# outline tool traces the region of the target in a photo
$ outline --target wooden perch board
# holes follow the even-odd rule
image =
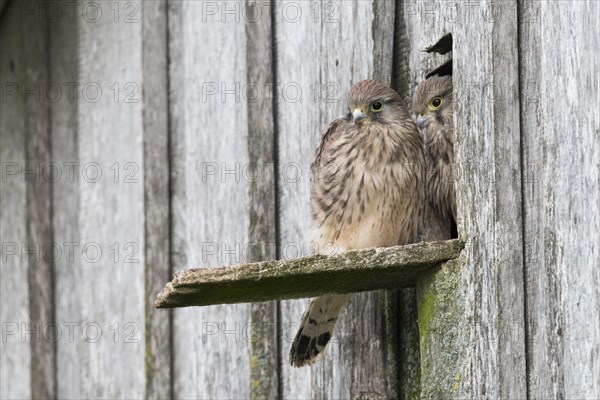
[[[155,301],[156,308],[168,308],[263,301],[311,297],[326,293],[344,293],[396,288],[414,285],[417,276],[425,270],[448,260],[457,258],[464,245],[458,238],[449,241],[423,242],[411,245],[350,251],[332,256],[316,255],[290,260],[277,260],[211,268],[186,269],[176,273],[173,281],[168,283],[158,295]]]

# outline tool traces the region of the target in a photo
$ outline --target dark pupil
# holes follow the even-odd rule
[[[382,107],[382,103],[380,102],[377,102],[373,103],[373,109],[376,110],[380,110]]]
[[[438,107],[440,105],[441,101],[442,100],[435,98],[437,99],[434,99],[432,103],[434,105],[432,106]]]

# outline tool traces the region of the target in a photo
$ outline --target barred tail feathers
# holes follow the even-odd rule
[[[299,329],[293,342],[290,353],[290,362],[292,366],[299,367],[313,363],[323,354],[326,347],[333,334],[334,327],[342,307],[352,295],[350,294],[332,294],[318,297],[312,300],[302,318]]]

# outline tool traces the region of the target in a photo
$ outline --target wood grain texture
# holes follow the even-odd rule
[[[56,129],[57,139],[69,143],[62,147],[58,141],[53,148],[58,156],[74,163],[76,179],[71,183],[66,175],[55,196],[66,201],[57,208],[56,223],[57,237],[76,244],[72,258],[64,251],[61,266],[57,265],[57,318],[62,325],[74,324],[75,340],[64,338],[57,344],[59,376],[69,376],[68,380],[60,379],[59,396],[71,397],[139,398],[144,396],[144,226],[144,193],[142,124],[141,7],[138,2],[116,3],[87,3],[80,5],[89,7],[88,19],[75,19],[76,35],[66,18],[64,27],[57,29],[57,39],[64,38],[66,44],[54,41],[54,48],[63,51],[65,64],[57,70],[70,83],[76,71],[76,116],[66,110],[63,121],[57,121]],[[124,20],[127,3],[139,13],[129,23]],[[94,7],[102,7],[101,15],[92,13]],[[64,111],[71,105],[65,102],[57,111]],[[117,7],[119,12],[117,20],[110,6]],[[69,46],[77,44],[76,51]]]
[[[32,349],[31,342],[36,337],[32,334],[22,336],[25,329],[35,330],[30,324],[29,290],[28,277],[29,259],[36,256],[35,251],[27,241],[27,189],[23,173],[26,156],[25,138],[26,132],[26,104],[20,93],[21,83],[27,82],[25,64],[22,54],[20,19],[13,12],[5,12],[0,19],[0,55],[0,80],[6,91],[6,100],[0,101],[0,155],[2,168],[0,198],[0,238],[2,244],[0,270],[0,291],[2,298],[0,305],[0,319],[5,340],[0,341],[0,398],[32,398]],[[35,254],[26,255],[25,243]],[[14,3],[6,7],[14,10],[18,6]],[[9,96],[9,85],[13,88],[15,93]]]
[[[184,269],[176,273],[173,281],[167,284],[157,297],[154,305],[159,308],[197,306],[227,303],[239,303],[257,301],[314,297],[327,293],[343,293],[385,289],[414,285],[416,278],[426,270],[448,260],[457,258],[464,245],[459,239],[449,241],[425,242],[410,245],[352,251],[333,256],[315,255],[292,260],[279,260],[242,264],[229,267]]]
[[[29,380],[31,396],[38,398],[55,397],[55,355],[53,338],[50,332],[54,323],[54,290],[51,224],[50,182],[42,173],[50,163],[49,108],[44,89],[48,84],[48,71],[46,46],[47,28],[46,21],[24,16],[23,11],[40,7],[40,3],[33,1],[15,3],[10,7],[3,22],[6,28],[5,37],[10,38],[5,54],[2,83],[7,93],[15,92],[9,96],[3,95],[2,103],[10,103],[4,111],[9,116],[9,124],[17,122],[10,118],[21,118],[20,128],[7,126],[7,130],[12,128],[13,132],[4,131],[6,135],[16,134],[22,137],[25,152],[24,158],[15,164],[10,160],[23,155],[7,135],[9,149],[14,148],[16,154],[7,157],[6,166],[9,170],[16,166],[21,173],[9,177],[25,184],[26,194],[17,207],[25,206],[25,240],[18,242],[11,241],[12,234],[8,233],[2,247],[18,245],[23,255],[19,261],[27,273],[28,288],[21,293],[26,297],[29,310],[28,318],[16,324],[23,333],[30,329],[31,335],[22,336],[22,343],[31,346]],[[8,182],[9,176],[3,175],[3,185]],[[18,392],[18,385],[11,383],[14,387]],[[5,321],[11,325],[17,321]],[[15,226],[6,220],[9,227]],[[11,182],[8,189],[17,182]],[[8,262],[8,255],[2,262]]]
[[[505,2],[501,5],[482,2],[472,7],[466,4],[425,1],[405,4],[403,17],[405,32],[399,39],[410,44],[400,53],[406,55],[405,61],[396,62],[396,75],[410,75],[413,88],[431,70],[445,61],[448,56],[431,55],[413,51],[432,45],[447,32],[452,32],[455,40],[454,52],[455,124],[459,142],[455,147],[457,154],[457,188],[459,193],[459,233],[469,239],[459,270],[450,263],[419,283],[419,328],[421,336],[422,397],[522,397],[526,396],[523,318],[522,250],[518,114],[517,37],[516,2]],[[426,239],[444,237],[445,233],[432,213],[426,222]]]
[[[67,83],[79,83],[78,64],[78,43],[79,33],[76,19],[62,18],[49,24],[50,80],[61,86],[62,94],[59,99],[51,104],[51,139],[52,161],[61,168],[62,174],[52,185],[52,225],[54,241],[61,246],[62,255],[56,258],[54,265],[56,286],[55,305],[56,321],[65,334],[56,344],[57,394],[58,398],[76,398],[82,396],[81,366],[87,360],[79,353],[81,346],[69,340],[66,334],[70,323],[76,324],[81,319],[80,300],[86,296],[84,285],[77,284],[85,281],[80,250],[71,257],[67,251],[70,243],[81,243],[79,221],[81,167],[75,169],[75,165],[80,162],[78,145],[79,141],[77,122],[78,116],[78,91],[69,96]],[[69,0],[56,3],[64,11]],[[61,379],[67,375],[71,379]]]
[[[374,78],[390,83],[393,36],[394,2],[364,2],[324,1],[283,3],[276,6],[277,80],[279,89],[277,97],[279,136],[280,182],[280,216],[282,256],[290,258],[307,253],[311,219],[309,209],[309,164],[320,136],[331,120],[345,113],[347,92],[352,84],[367,78]],[[377,293],[363,293],[353,297],[338,321],[334,336],[322,360],[310,368],[294,369],[286,362],[291,344],[307,301],[285,301],[281,303],[282,358],[282,394],[284,398],[352,398],[363,396],[376,398],[389,397],[395,392],[395,372],[388,360],[385,315],[381,310],[382,303]]]
[[[3,84],[0,111],[1,207],[0,321],[7,341],[0,341],[0,398],[349,398],[594,398],[600,395],[600,282],[598,244],[600,240],[600,85],[597,62],[599,5],[591,1],[479,1],[475,3],[424,1],[333,1],[283,2],[273,5],[274,28],[269,5],[259,1],[260,17],[247,7],[254,1],[224,2],[81,2],[70,18],[71,1],[51,2],[62,9],[61,19],[47,21],[43,3],[0,0],[0,80]],[[372,77],[391,83],[408,100],[425,74],[449,57],[420,52],[450,30],[454,35],[459,231],[467,243],[459,262],[450,262],[421,277],[416,291],[358,294],[349,305],[323,360],[311,368],[293,369],[287,365],[288,351],[307,301],[282,301],[279,322],[275,303],[197,308],[175,312],[172,327],[168,311],[151,309],[153,297],[169,277],[169,269],[191,264],[208,266],[307,255],[309,226],[308,167],[319,136],[332,119],[344,113],[347,88],[359,80]],[[38,173],[39,181],[24,175],[25,162],[54,163],[63,175],[54,183]],[[425,222],[424,239],[443,238],[446,233],[433,217]],[[61,338],[52,344],[52,320],[61,331]],[[261,166],[263,175],[255,180],[248,165]],[[45,102],[58,85],[61,96],[50,104]],[[9,94],[13,83],[32,94]],[[272,54],[276,57],[278,74],[272,77]],[[39,243],[41,252],[27,254],[33,243]],[[59,255],[43,249],[51,241]],[[35,13],[22,14],[22,5]],[[98,247],[102,258],[93,262]],[[56,292],[52,294],[52,266]]]
[[[528,384],[529,398],[597,398],[600,394],[600,273],[600,169],[598,161],[600,157],[600,82],[597,53],[600,46],[600,31],[597,21],[600,16],[600,5],[595,2],[555,2],[534,1],[519,4],[521,62],[520,75],[522,139],[523,143],[523,175],[527,310]]]
[[[453,397],[526,398],[526,372],[525,353],[522,212],[518,86],[518,34],[516,1],[498,3],[482,1],[467,21],[453,29],[454,43],[454,84],[456,143],[458,231],[467,238],[465,249],[460,256],[460,287],[466,288],[465,315],[469,329],[457,352],[456,363],[448,366],[450,376],[461,376]],[[434,386],[424,388],[423,395],[445,389]]]
[[[143,89],[142,93],[144,166],[145,256],[145,288],[144,292],[145,310],[145,399],[163,399],[172,397],[172,367],[171,324],[170,313],[156,313],[153,306],[154,297],[170,274],[170,211],[168,110],[168,94],[167,5],[165,0],[142,3],[141,21],[142,25],[142,69]]]
[[[28,258],[29,304],[30,314],[29,323],[43,332],[43,327],[54,326],[54,283],[53,254],[42,249],[48,249],[53,240],[51,228],[51,180],[42,174],[43,168],[49,166],[51,161],[50,134],[50,108],[49,95],[44,90],[49,85],[49,73],[47,43],[48,23],[46,18],[36,19],[30,16],[20,16],[21,20],[19,36],[21,41],[20,63],[23,72],[21,84],[28,88],[34,88],[39,96],[28,96],[24,99],[25,103],[25,130],[26,162],[27,168],[40,168],[40,172],[26,175],[25,179],[27,187],[26,201],[27,207],[27,246],[39,247],[41,254],[37,257]],[[31,372],[31,394],[33,398],[56,398],[56,366],[54,340],[50,333],[37,340],[31,340],[32,353]],[[27,9],[43,8],[44,3],[40,1],[18,2],[17,8]]]
[[[427,73],[442,65],[452,54],[442,55],[424,52],[427,48],[435,44],[443,36],[456,30],[457,25],[446,17],[451,14],[447,11],[452,11],[452,7],[456,7],[456,3],[437,2],[432,0],[402,2],[397,9],[395,27],[393,81],[394,88],[406,99],[408,104],[412,105],[412,97],[418,84],[424,80]]]
[[[271,260],[278,255],[271,250],[277,247],[276,192],[275,172],[277,160],[275,150],[276,142],[272,91],[266,91],[265,82],[274,82],[273,71],[273,51],[274,39],[272,35],[271,10],[264,7],[265,3],[257,0],[247,0],[243,5],[247,11],[245,22],[247,70],[247,82],[260,85],[249,95],[257,101],[248,101],[247,107],[248,119],[248,133],[247,140],[249,164],[255,166],[255,179],[250,179],[248,208],[249,216],[249,226],[248,239],[255,251],[251,261]],[[251,395],[253,399],[276,399],[279,393],[279,371],[278,346],[279,340],[277,327],[278,303],[274,301],[251,304],[252,333],[251,352]]]
[[[246,27],[239,10],[242,3],[234,3],[229,9],[233,14],[225,14],[220,4],[190,1],[169,3],[170,88],[172,192],[172,239],[173,265],[176,270],[187,264],[209,266],[238,263],[248,255],[250,224],[248,205],[250,200],[248,138],[248,103],[243,96],[247,81]],[[251,306],[244,304],[175,310],[174,315],[174,396],[178,398],[251,398]],[[212,15],[205,7],[212,6],[218,7]]]

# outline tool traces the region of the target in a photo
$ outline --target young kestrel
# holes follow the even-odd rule
[[[345,117],[334,120],[322,137],[311,166],[311,205],[313,225],[313,239],[322,251],[332,245],[340,251],[373,247],[384,247],[411,243],[417,241],[419,225],[423,217],[425,197],[424,189],[425,167],[422,138],[410,116],[407,106],[394,90],[374,80],[366,80],[353,85],[348,94],[348,113]],[[322,354],[331,337],[340,310],[352,294],[328,294],[313,299],[304,314],[290,352],[290,363],[296,367],[311,364]]]
[[[436,212],[443,218],[451,217],[454,222],[456,221],[456,202],[453,170],[454,158],[454,147],[455,137],[453,123],[453,89],[451,76],[440,76],[434,75],[420,83],[413,99],[413,110],[417,117],[417,124],[425,133],[427,172],[426,192],[428,200]]]

